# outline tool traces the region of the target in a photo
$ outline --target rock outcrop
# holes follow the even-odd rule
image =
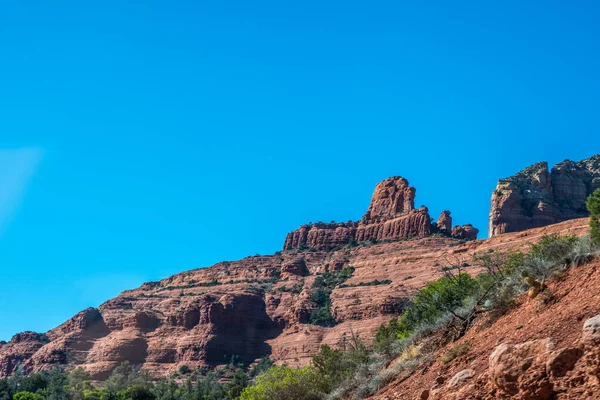
[[[436,224],[439,231],[445,233],[450,234],[452,229],[452,219],[450,211],[446,210],[443,210],[438,219]]]
[[[479,230],[470,224],[467,224],[460,226],[456,225],[453,229],[452,227],[451,236],[458,239],[467,240],[476,240]]]
[[[170,375],[184,365],[194,369],[228,362],[233,354],[249,362],[266,355],[291,365],[305,365],[324,343],[340,349],[356,333],[367,342],[373,338],[380,325],[400,313],[415,291],[442,274],[438,261],[454,254],[468,255],[472,253],[523,247],[533,237],[539,237],[544,233],[586,233],[588,228],[588,220],[575,220],[534,231],[524,240],[519,233],[483,241],[462,242],[452,237],[431,236],[415,240],[377,243],[369,246],[345,248],[330,252],[286,252],[269,256],[256,256],[181,273],[159,281],[146,283],[136,289],[127,291],[96,308],[83,310],[58,327],[43,334],[28,332],[16,335],[9,343],[0,344],[0,378],[10,375],[20,366],[26,371],[48,370],[60,365],[69,369],[80,365],[97,380],[104,380],[122,361],[128,361],[157,377]],[[310,314],[317,306],[311,299],[315,278],[323,272],[340,270],[351,265],[355,270],[343,287],[338,285],[331,293],[331,313],[336,322],[336,326],[328,327],[307,324]],[[594,337],[595,325],[589,324],[589,337]],[[465,269],[474,275],[476,267],[470,266]],[[418,209],[408,215],[418,215]]]
[[[571,219],[584,217],[588,215],[585,203],[588,196],[596,189],[600,188],[600,154],[578,162],[566,160],[556,165],[549,171],[547,162],[541,162],[529,167],[513,176],[499,181],[492,195],[489,225],[489,237],[508,232],[514,232],[547,225]]]
[[[556,301],[548,303],[530,297],[524,294],[516,299],[513,308],[500,317],[489,318],[484,316],[473,324],[464,337],[455,342],[447,340],[448,330],[430,338],[435,343],[446,340],[450,341],[435,352],[434,356],[409,373],[399,374],[394,382],[376,393],[370,399],[387,400],[411,400],[417,398],[429,400],[500,399],[543,400],[600,399],[600,304],[598,294],[600,290],[600,259],[596,258],[581,267],[568,269],[559,278],[546,281],[549,291]],[[520,233],[510,233],[487,239],[491,243],[499,243],[503,240],[521,236],[524,242],[549,234],[559,233],[552,229],[559,226],[572,226],[573,221],[566,221],[561,223]],[[450,361],[442,357],[458,346],[466,348],[466,352]],[[425,341],[422,345],[427,346],[430,342]]]
[[[414,238],[423,238],[429,236],[432,231],[431,218],[426,207],[415,208],[414,204],[416,189],[410,186],[407,180],[398,176],[387,179],[376,185],[371,201],[367,211],[360,221],[343,223],[320,223],[303,225],[298,229],[288,234],[284,243],[283,250],[306,249],[312,249],[322,251],[330,251],[357,242],[394,240]],[[444,211],[438,221],[438,229],[441,222],[443,226],[443,230],[449,237],[452,233],[450,211]],[[476,238],[478,230],[471,227],[466,233],[462,230],[457,233],[459,237],[471,240]]]

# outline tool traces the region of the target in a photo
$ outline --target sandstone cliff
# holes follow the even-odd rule
[[[34,371],[51,369],[59,364],[71,368],[82,365],[95,379],[102,380],[121,362],[128,361],[143,368],[154,376],[168,376],[184,364],[192,368],[226,363],[233,354],[249,362],[268,354],[277,361],[295,365],[305,365],[323,342],[335,347],[343,347],[353,331],[368,341],[382,323],[397,315],[414,292],[442,273],[443,260],[459,257],[467,258],[475,252],[509,248],[523,248],[546,233],[586,233],[588,220],[572,221],[522,233],[502,235],[488,240],[463,242],[451,237],[436,236],[341,249],[331,252],[293,252],[264,256],[249,257],[239,261],[219,263],[211,267],[184,272],[157,282],[146,283],[137,289],[128,291],[94,309],[85,310],[46,334],[24,333],[16,335],[9,343],[0,344],[0,378],[9,375],[19,366]],[[337,286],[331,294],[331,311],[337,325],[326,327],[308,324],[308,317],[316,306],[311,300],[312,286],[316,277],[326,271],[338,270],[351,265],[355,270],[343,287]],[[473,267],[467,267],[466,271],[477,272]]]
[[[497,186],[492,195],[489,225],[489,237],[508,232],[515,232],[527,229],[544,226],[570,219],[584,217],[588,215],[585,205],[586,198],[596,189],[600,188],[600,153],[587,159],[577,162],[566,160],[556,165],[549,172],[548,163],[542,162],[529,167],[513,176],[499,181]]]
[[[415,209],[414,204],[416,189],[410,186],[407,180],[396,175],[377,184],[367,211],[360,221],[343,223],[320,223],[303,225],[298,229],[288,234],[284,243],[283,250],[306,249],[329,251],[340,248],[354,242],[381,241],[387,241],[414,238],[423,238],[429,236],[432,232],[431,218],[426,207]],[[470,225],[466,226],[439,230],[449,236],[453,235],[460,239],[475,240],[479,231]],[[445,211],[445,223],[451,224],[450,211]]]

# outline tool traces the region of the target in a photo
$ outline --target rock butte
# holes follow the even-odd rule
[[[58,327],[43,334],[28,332],[15,335],[9,343],[0,343],[0,377],[9,376],[20,365],[27,371],[49,370],[59,364],[70,368],[81,365],[97,380],[104,380],[120,362],[129,361],[157,377],[170,375],[183,365],[193,368],[226,363],[233,354],[249,363],[269,353],[276,361],[296,365],[305,365],[324,343],[343,349],[352,331],[368,341],[382,323],[399,314],[409,298],[427,282],[439,276],[447,260],[468,260],[474,252],[528,247],[529,243],[548,233],[563,233],[585,234],[588,220],[575,220],[525,232],[502,235],[487,240],[465,241],[446,235],[426,235],[432,228],[427,209],[414,209],[414,191],[403,178],[395,177],[378,184],[367,212],[361,221],[351,224],[357,240],[376,238],[404,239],[405,232],[415,232],[407,239],[356,247],[343,246],[331,251],[318,250],[348,243],[329,232],[349,227],[323,228],[313,225],[308,231],[323,230],[329,233],[312,236],[324,238],[304,242],[321,246],[310,252],[290,251],[268,256],[256,256],[181,273],[159,281],[146,283],[137,289],[126,291],[97,308],[86,309]],[[344,287],[336,287],[332,293],[332,314],[338,323],[335,327],[324,327],[307,324],[308,317],[316,306],[310,299],[311,287],[317,274],[340,269],[348,266],[356,268]],[[443,213],[440,224],[446,231],[451,224],[450,213]],[[391,280],[391,284],[365,285],[375,281]],[[475,267],[469,266],[465,270],[477,273]],[[467,225],[461,228],[468,233],[471,228]],[[405,224],[405,228],[391,228]]]
[[[284,243],[283,250],[304,249],[311,249],[327,251],[335,250],[347,245],[351,242],[396,240],[414,238],[423,238],[429,236],[432,232],[431,218],[426,207],[415,209],[414,204],[416,189],[410,186],[407,180],[401,177],[396,176],[387,179],[376,185],[369,208],[360,221],[343,223],[320,223],[303,225],[298,229],[288,234]],[[475,240],[479,231],[471,225],[457,226],[450,230],[452,220],[450,212],[446,210],[440,216],[449,227],[444,226],[440,231],[449,235],[468,240]]]
[[[544,226],[571,219],[589,216],[585,205],[586,199],[592,192],[600,187],[600,153],[587,159],[577,162],[566,160],[554,166],[549,173],[547,162],[541,162],[531,166],[511,177],[500,180],[492,195],[489,223],[489,237],[504,233],[521,231],[527,229]]]

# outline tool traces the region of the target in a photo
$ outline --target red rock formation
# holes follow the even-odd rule
[[[585,205],[586,198],[596,189],[600,187],[600,154],[578,162],[566,160],[554,166],[549,173],[547,162],[542,162],[529,167],[513,176],[499,181],[497,186],[492,195],[489,225],[489,236],[544,226],[570,219],[584,217],[588,215]]]
[[[0,344],[0,378],[11,374],[18,364],[35,371],[51,369],[58,364],[71,368],[82,365],[95,379],[102,380],[120,363],[127,360],[156,376],[168,376],[184,364],[192,368],[226,362],[225,356],[235,354],[247,361],[269,354],[276,360],[293,365],[305,365],[324,343],[341,348],[353,331],[367,341],[371,339],[381,324],[398,315],[413,293],[441,274],[437,261],[454,254],[468,255],[477,252],[510,248],[527,248],[529,243],[545,234],[560,233],[584,234],[588,228],[588,220],[582,219],[518,234],[509,234],[487,240],[459,244],[457,239],[432,236],[417,240],[401,241],[342,249],[332,252],[283,253],[270,256],[249,257],[239,261],[219,263],[211,267],[194,270],[175,275],[160,281],[143,284],[140,288],[128,291],[94,309],[84,310],[60,326],[43,335],[28,333],[16,335],[10,343]],[[339,269],[353,265],[354,273],[346,282],[348,287],[336,287],[331,295],[332,313],[338,324],[330,328],[306,324],[308,317],[316,305],[311,301],[312,285],[317,273]],[[392,283],[373,286],[361,284],[390,279]],[[476,269],[468,266],[467,271],[475,273]]]
[[[330,224],[320,223],[308,225],[304,225],[299,229],[288,234],[284,243],[284,250],[311,248],[327,251],[347,245],[355,235],[358,223],[352,222],[347,223],[334,223]]]
[[[461,226],[456,226],[452,229],[451,236],[458,239],[469,240],[476,240],[479,230],[475,228],[470,224],[466,224]]]
[[[417,210],[413,210],[408,213],[395,218],[386,220],[381,222],[375,222],[367,224],[362,223],[357,227],[355,240],[359,242],[364,241],[368,241],[374,239],[378,241],[385,240],[393,240],[405,238],[422,238],[428,236],[431,232],[431,220],[426,207],[422,207]]]
[[[322,251],[329,251],[343,247],[353,242],[391,240],[427,237],[431,232],[431,220],[426,207],[414,209],[415,188],[411,187],[406,179],[396,176],[385,180],[376,185],[369,208],[360,222],[353,222],[333,224],[325,224],[321,223],[305,225],[287,235],[283,249],[288,250],[309,248]]]
[[[445,232],[449,234],[452,230],[452,218],[450,215],[450,211],[446,210],[444,210],[440,215],[437,221],[437,227],[440,232]]]
[[[362,222],[366,224],[383,221],[397,217],[407,213],[414,209],[414,201],[416,190],[414,187],[410,187],[407,180],[399,176],[395,176],[387,179],[377,184],[374,191],[370,205],[366,213],[362,218]]]

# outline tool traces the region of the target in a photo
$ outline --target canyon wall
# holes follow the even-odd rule
[[[513,176],[500,180],[492,195],[489,225],[489,237],[508,232],[514,232],[547,225],[571,219],[584,217],[588,215],[585,203],[588,196],[596,189],[600,188],[600,153],[587,159],[577,162],[566,160],[556,165],[549,171],[547,162],[541,162],[531,166]]]

